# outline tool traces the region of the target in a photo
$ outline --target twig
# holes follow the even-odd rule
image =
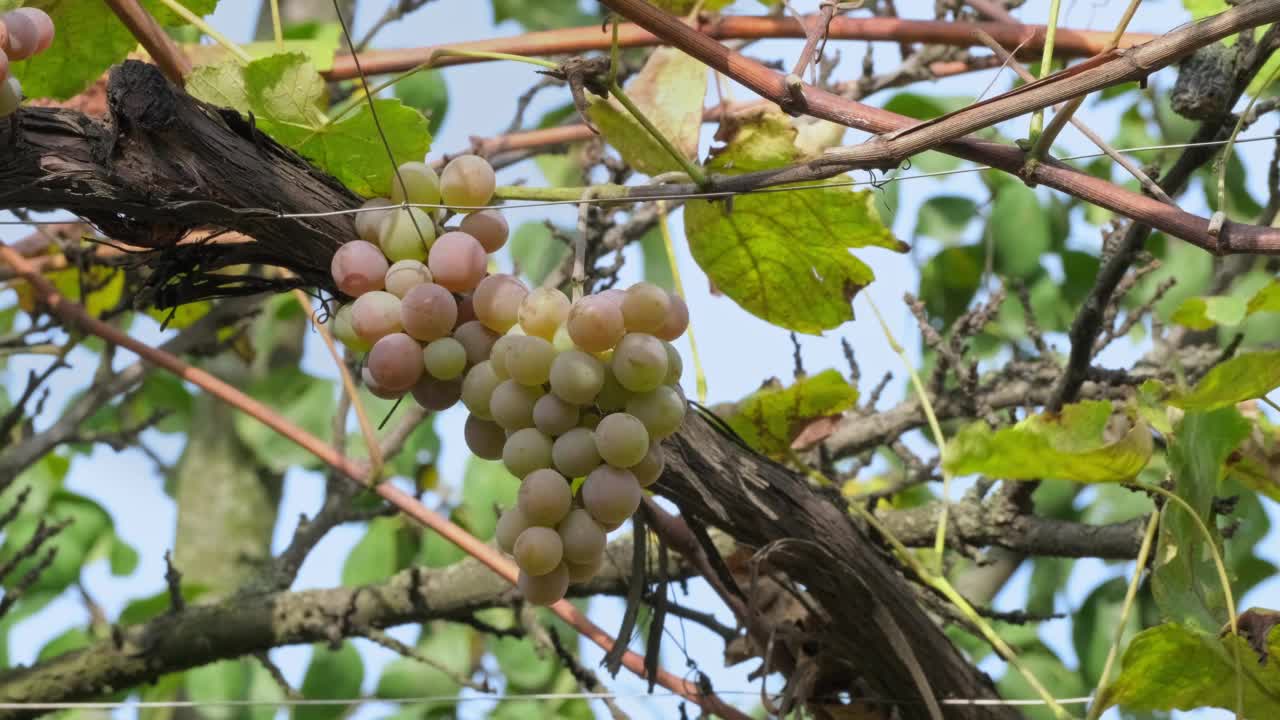
[[[487,682],[477,683],[467,676],[455,672],[442,663],[419,652],[414,648],[403,643],[384,631],[376,628],[365,628],[359,631],[361,635],[381,646],[391,650],[402,656],[422,663],[440,672],[461,687],[469,688],[478,692],[487,693],[492,691]]]
[[[1060,0],[1050,0],[1049,17],[1040,64],[1040,80],[1047,78],[1052,72],[1053,57],[1056,34],[1060,11]],[[1038,142],[1041,131],[1043,119],[1043,108],[1034,111],[1031,115],[1029,136],[1030,142],[1034,144]]]
[[[169,612],[174,614],[182,612],[185,608],[185,601],[181,589],[181,583],[182,575],[173,564],[171,551],[166,550],[164,557],[166,568],[164,577],[168,592],[170,605]]]
[[[182,86],[192,69],[190,62],[182,51],[172,39],[145,9],[139,4],[138,0],[106,0],[106,2],[125,26],[147,51],[169,80],[177,85]]]

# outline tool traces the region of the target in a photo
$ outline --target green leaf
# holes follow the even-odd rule
[[[409,658],[401,658],[393,661],[385,667],[378,681],[375,694],[379,698],[393,700],[432,696],[447,696],[457,693],[461,687],[454,678],[471,675],[474,631],[462,625],[449,623],[433,623],[429,631],[425,628],[417,647],[420,653],[432,661],[434,666]],[[452,707],[452,703],[442,704]]]
[[[1127,580],[1123,578],[1114,578],[1095,587],[1073,618],[1072,629],[1074,647],[1080,663],[1080,672],[1089,687],[1097,687],[1106,658],[1114,639],[1115,630],[1121,619],[1124,598],[1127,588]],[[1122,646],[1137,632],[1141,630],[1141,614],[1136,606],[1129,611],[1122,640]],[[1140,603],[1141,599],[1135,598],[1135,603]]]
[[[200,100],[221,107],[232,108],[246,115],[251,110],[244,75],[244,67],[237,61],[227,61],[219,63],[202,65],[194,68],[188,77],[186,87],[188,93]]]
[[[363,661],[352,643],[347,640],[335,651],[324,645],[316,645],[301,687],[302,695],[308,699],[339,699],[359,697],[364,671]],[[344,715],[351,708],[341,705],[312,705],[295,707],[293,720],[334,720]]]
[[[1228,4],[1223,0],[1182,0],[1183,7],[1190,11],[1193,19],[1197,20],[1223,12],[1229,8]]]
[[[1108,441],[1106,431],[1113,418],[1113,409],[1110,401],[1086,401],[1064,407],[1060,414],[1044,413],[1031,416],[1015,425],[994,431],[982,420],[962,429],[947,445],[943,463],[947,470],[957,475],[982,474],[1010,480],[1030,480],[1050,477],[1084,483],[1128,481],[1138,474],[1150,458],[1153,448],[1150,431],[1144,422],[1136,421],[1118,440]]]
[[[75,627],[65,631],[48,642],[39,652],[36,659],[38,663],[46,661],[71,651],[87,647],[92,643],[92,639],[83,628]]]
[[[333,381],[317,379],[294,366],[275,369],[265,377],[252,383],[247,390],[250,395],[261,400],[281,413],[288,419],[314,435],[323,435],[331,424],[336,405]],[[262,464],[274,472],[283,473],[293,466],[316,467],[319,461],[311,454],[248,415],[236,414],[234,424],[237,435],[255,453]]]
[[[1229,296],[1190,297],[1173,313],[1172,321],[1194,330],[1206,330],[1217,325],[1230,326],[1238,325],[1245,319],[1247,312],[1245,299]]]
[[[916,234],[934,238],[944,243],[955,243],[962,239],[966,228],[976,215],[977,209],[976,203],[967,197],[950,195],[942,195],[929,198],[921,207],[917,217]]]
[[[500,23],[506,20],[514,20],[528,30],[533,31],[546,30],[579,25],[588,25],[596,22],[596,16],[582,12],[579,0],[492,0],[494,23]]]
[[[561,667],[556,657],[550,653],[545,656],[539,655],[533,644],[522,638],[504,637],[489,637],[487,644],[510,687],[521,692],[529,693],[545,691],[556,676]]]
[[[383,581],[410,564],[416,554],[417,544],[398,518],[376,518],[370,521],[364,536],[353,548],[347,557],[342,570],[342,584],[348,586],[361,586]]]
[[[508,508],[514,505],[520,481],[508,472],[502,462],[483,460],[474,456],[469,458],[463,485],[463,502],[458,511],[465,514],[466,527],[480,540],[487,540],[493,536],[497,520],[495,507]]]
[[[789,387],[784,388],[775,380],[741,401],[732,415],[726,419],[730,426],[752,447],[771,455],[785,454],[798,434],[814,420],[839,414],[853,407],[858,397],[857,389],[849,384],[837,370],[830,369],[813,376],[802,377]]]
[[[241,708],[234,706],[219,704],[219,701],[236,701],[246,699],[250,681],[249,660],[223,660],[189,670],[185,674],[186,695],[188,699],[201,705],[201,717],[210,720],[238,720],[242,717]]]
[[[111,540],[109,554],[109,564],[112,575],[123,576],[131,575],[136,569],[139,562],[139,556],[136,550],[117,535],[113,533]]]
[[[565,261],[570,251],[568,246],[558,240],[543,221],[529,221],[518,226],[513,234],[509,245],[512,258],[519,271],[527,277],[533,286],[541,285],[547,276]]]
[[[437,134],[442,124],[449,106],[449,98],[448,89],[444,74],[438,70],[423,70],[399,81],[395,86],[395,95],[406,105],[422,112],[429,120],[429,132],[433,135]]]
[[[117,622],[122,625],[133,625],[145,622],[170,610],[170,597],[167,589],[146,597],[131,601],[122,611]],[[182,596],[187,603],[193,602],[208,592],[208,587],[199,583],[189,582],[183,582],[180,587]]]
[[[1211,550],[1222,551],[1222,542],[1216,527],[1213,503],[1219,492],[1226,459],[1249,433],[1250,425],[1235,409],[1228,407],[1209,412],[1188,412],[1178,424],[1169,442],[1167,459],[1176,494],[1188,504],[1213,535],[1212,547],[1196,522],[1181,505],[1169,504],[1162,513],[1151,583],[1152,593],[1165,619],[1179,622],[1207,631],[1216,631],[1226,619],[1225,594],[1216,572]]]
[[[643,276],[645,281],[655,284],[669,291],[674,291],[674,276],[661,230],[654,228],[640,237],[639,244],[643,259]]]
[[[1251,315],[1258,312],[1280,313],[1280,280],[1274,280],[1259,290],[1250,299],[1247,305],[1247,313]]]
[[[1049,218],[1033,190],[1022,184],[1006,184],[997,191],[993,205],[988,230],[991,234],[995,252],[995,265],[1000,272],[1011,277],[1028,278],[1040,269],[1041,257],[1050,250],[1052,243],[1052,231]]]
[[[1091,688],[1084,683],[1079,674],[1066,668],[1058,657],[1041,645],[1037,645],[1032,651],[1020,653],[1021,661],[1048,690],[1055,697],[1076,697],[1089,694]],[[1010,699],[1038,699],[1038,695],[1018,671],[1010,667],[996,685],[1000,697]],[[1055,717],[1047,707],[1034,706],[1021,709],[1021,716],[1031,720],[1051,720]]]
[[[326,93],[325,82],[304,53],[283,53],[268,56],[251,62],[243,68],[245,90],[249,105],[256,119],[272,122],[314,126],[323,116],[320,110]]]
[[[659,47],[652,53],[642,69],[625,89],[627,95],[653,125],[688,159],[696,159],[707,83],[707,68],[699,61],[672,47]],[[611,145],[615,147],[624,160],[640,172],[651,175],[682,169],[680,164],[615,98],[605,99],[592,96],[587,113]]]
[[[1170,623],[1145,630],[1136,636],[1123,654],[1120,674],[1114,683],[1104,690],[1100,699],[1104,707],[1118,706],[1131,711],[1156,711],[1187,710],[1203,707],[1235,709],[1237,680],[1234,654],[1238,651],[1244,691],[1243,716],[1249,718],[1280,717],[1280,665],[1273,660],[1264,664],[1257,661],[1257,655],[1244,640],[1233,637],[1218,639],[1216,632],[1203,632]],[[1271,632],[1267,645],[1272,658],[1280,657],[1280,634]]]
[[[1214,367],[1189,392],[1176,394],[1168,400],[1170,404],[1188,411],[1205,410],[1230,406],[1243,401],[1262,397],[1280,385],[1280,350],[1255,352],[1238,355]]]
[[[969,306],[981,283],[984,255],[982,246],[975,246],[945,248],[928,260],[922,269],[919,289],[920,297],[924,301],[930,316],[943,319],[944,326],[950,326]]]
[[[343,30],[338,22],[306,22],[284,26],[283,31],[283,48],[273,41],[250,42],[240,46],[252,57],[257,58],[281,52],[300,52],[305,54],[318,71],[324,72],[332,68],[335,55],[341,43]]]

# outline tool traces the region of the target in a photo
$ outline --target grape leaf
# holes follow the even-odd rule
[[[1105,707],[1118,706],[1131,711],[1151,711],[1190,710],[1201,707],[1235,708],[1237,680],[1234,652],[1238,652],[1244,692],[1243,718],[1280,717],[1280,665],[1274,662],[1260,663],[1246,641],[1232,637],[1221,639],[1214,633],[1202,632],[1170,623],[1144,630],[1135,637],[1123,654],[1119,678],[1103,691],[1099,700]],[[1280,653],[1280,635],[1272,631],[1266,643],[1271,654]]]
[[[462,506],[455,512],[464,513],[466,526],[478,539],[487,540],[493,536],[497,521],[495,507],[508,508],[515,504],[516,495],[520,482],[499,462],[470,457],[464,481]]]
[[[1256,293],[1249,301],[1247,307],[1247,313],[1251,315],[1260,312],[1280,313],[1280,280],[1274,280],[1256,292]]]
[[[1134,422],[1119,439],[1108,442],[1105,431],[1113,419],[1113,407],[1109,401],[1086,401],[1064,407],[1061,413],[1045,413],[1034,415],[1010,427],[993,430],[982,420],[965,427],[948,443],[943,461],[944,468],[957,475],[981,473],[993,477],[1014,480],[1031,480],[1049,477],[1083,483],[1128,481],[1137,475],[1151,457],[1153,446],[1149,428],[1141,421]]]
[[[977,213],[977,204],[967,197],[951,195],[938,195],[930,198],[921,205],[917,218],[916,231],[918,235],[932,237],[948,244],[954,243],[962,239],[965,229]]]
[[[411,536],[404,531],[401,522],[395,518],[374,518],[369,524],[364,536],[349,553],[342,568],[342,584],[348,586],[360,586],[382,581],[407,566],[415,556],[417,547]]]
[[[395,96],[408,106],[418,109],[427,116],[429,124],[429,132],[435,135],[441,126],[449,106],[448,88],[444,73],[438,70],[424,70],[413,74],[399,81],[395,86]]]
[[[343,699],[359,697],[364,671],[363,659],[350,641],[344,642],[338,650],[332,650],[325,645],[315,644],[311,662],[306,672],[301,689],[303,696],[309,699]],[[293,720],[335,720],[348,712],[350,707],[337,704],[300,706],[294,709]]]
[[[304,53],[280,53],[255,60],[245,65],[243,71],[245,91],[250,108],[256,117],[274,123],[287,123],[315,126],[324,120],[320,108],[325,95],[325,82]]]
[[[1247,313],[1246,302],[1241,298],[1229,296],[1213,296],[1209,297],[1192,297],[1183,302],[1174,312],[1172,321],[1194,330],[1206,330],[1217,325],[1234,326],[1243,321]]]
[[[597,18],[582,11],[578,0],[492,0],[494,24],[513,19],[527,30],[533,31],[546,30],[570,26],[596,23]]]
[[[270,374],[246,388],[250,395],[265,402],[312,434],[322,435],[331,423],[335,405],[332,381],[316,378],[295,367],[286,366],[273,370]],[[292,466],[315,467],[319,462],[314,456],[246,414],[236,414],[234,424],[237,435],[253,451],[264,466],[282,474]]]
[[[1243,401],[1262,397],[1280,385],[1280,350],[1247,353],[1236,356],[1214,367],[1188,392],[1176,393],[1169,400],[1170,404],[1188,411],[1205,410],[1230,406]]]
[[[1052,229],[1048,215],[1042,207],[1034,191],[1023,184],[1010,184],[1002,185],[997,192],[992,208],[988,231],[991,235],[995,251],[995,262],[999,272],[1013,277],[1028,278],[1040,269],[1041,258],[1052,246]]]
[[[472,665],[472,646],[474,631],[467,627],[452,623],[434,623],[425,629],[416,647],[423,656],[431,659],[435,666],[409,658],[400,658],[386,665],[379,678],[375,693],[378,698],[399,700],[431,696],[449,696],[461,689],[454,677],[468,675]],[[453,703],[442,701],[441,706],[453,707]],[[424,717],[423,713],[414,717]]]
[[[660,47],[651,54],[643,68],[627,86],[626,94],[653,125],[687,158],[696,158],[707,82],[707,67],[676,48]],[[604,99],[592,96],[587,114],[623,158],[638,171],[651,175],[682,169],[680,165],[616,99]]]
[[[727,423],[752,447],[772,456],[784,455],[790,448],[793,440],[813,421],[841,413],[853,407],[858,397],[857,389],[849,384],[837,370],[830,369],[815,375],[801,378],[789,387],[783,388],[776,379],[740,402],[733,414],[726,418]]]

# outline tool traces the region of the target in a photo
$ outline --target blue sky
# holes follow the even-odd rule
[[[163,588],[163,552],[172,542],[176,513],[149,461],[136,451],[116,452],[103,448],[74,464],[68,486],[97,499],[114,514],[119,532],[142,553],[138,571],[129,578],[112,578],[102,562],[86,570],[85,585],[112,616],[128,602]],[[742,398],[770,376],[790,377],[793,350],[786,333],[747,314],[725,297],[713,297],[684,243],[678,214],[673,217],[672,228],[699,349],[709,380],[710,402]],[[529,66],[493,63],[447,69],[451,105],[443,127],[435,140],[433,154],[466,148],[470,137],[501,133],[513,114],[517,96],[537,79]],[[847,338],[857,350],[865,393],[886,371],[895,373],[885,404],[901,398],[905,375],[864,301],[855,302],[856,320],[823,336],[801,338],[805,366],[812,372],[831,367],[846,369],[839,341]],[[516,34],[521,30],[510,21],[494,28],[489,3],[472,0],[436,0],[409,21],[388,27],[380,36],[378,47],[404,47]],[[917,332],[901,301],[903,292],[917,289],[918,274],[913,256],[872,249],[858,252],[879,278],[867,291],[884,313],[894,334],[918,357]],[[674,644],[685,645],[721,691],[756,691],[743,668],[720,670],[719,640],[689,624],[685,629],[673,626],[664,657],[669,670],[683,672],[683,657]],[[35,619],[20,626],[11,639],[13,661],[29,662],[46,640],[86,615],[77,598],[68,595]],[[946,178],[904,181],[899,186],[896,231],[907,240],[915,213],[924,197],[944,192],[986,201],[985,192],[970,174]],[[344,556],[360,535],[356,528],[334,531],[307,560],[295,587],[301,589],[337,585]],[[315,473],[295,471],[288,474],[276,542],[280,548],[292,534],[292,519],[319,506],[323,482]],[[467,458],[461,439],[462,412],[455,408],[436,419],[445,447],[439,467],[446,486],[458,487]],[[1078,561],[1057,610],[1071,613],[1099,581],[1127,573],[1132,568]],[[1110,29],[1124,4],[1070,0],[1062,5],[1064,26]],[[247,40],[256,21],[257,0],[223,0],[211,23],[236,41]],[[1132,28],[1160,32],[1188,18],[1177,2],[1157,0],[1141,6]],[[78,354],[80,372],[62,374],[49,405],[55,409],[83,384],[93,366]],[[941,82],[936,93],[978,96],[992,80],[989,72]],[[620,703],[635,717],[671,717],[675,710],[671,700],[627,698]],[[1255,197],[1265,197],[1265,165],[1271,149],[1262,143],[1243,153],[1251,172]],[[282,649],[273,654],[291,681],[300,682],[310,650],[301,647]],[[1079,115],[1109,138],[1118,124],[1114,106],[1087,106]],[[1046,641],[1074,664],[1068,622],[1046,622],[1042,634]],[[303,366],[310,372],[333,377],[333,367],[317,338],[312,334]],[[510,210],[511,225],[550,218],[572,223],[573,209]],[[1241,599],[1240,606],[1275,606],[1280,581],[1273,579]],[[1014,608],[1023,601],[1028,573],[1024,567],[997,600],[998,607]],[[620,603],[598,599],[590,614],[605,628],[615,627],[620,617]],[[753,56],[792,58],[799,45],[771,40],[752,47]],[[380,15],[387,2],[363,0],[355,25],[358,36]],[[391,652],[361,644],[368,659],[366,690],[371,689],[379,666],[391,658]],[[543,184],[543,178],[530,162],[506,170],[501,180]],[[1095,249],[1099,241],[1096,227],[1075,223],[1071,244]],[[855,73],[865,45],[860,43],[830,43],[849,58],[844,75]],[[1031,0],[1016,15],[1032,23],[1046,17],[1048,0]],[[902,16],[932,17],[933,2],[899,1]],[[1092,150],[1074,130],[1065,132],[1059,152],[1087,152]],[[621,694],[641,693],[643,685],[624,674],[607,684]],[[715,598],[696,582],[689,603],[711,607]],[[176,458],[180,445],[157,435],[153,444],[169,459]],[[531,109],[530,118],[564,100],[545,93]],[[884,44],[875,51],[884,68],[895,62],[897,48]],[[482,717],[484,703],[460,705],[461,716]],[[6,379],[12,391],[26,371],[16,362]],[[1120,348],[1106,358],[1118,364],[1132,357],[1133,348]],[[1274,528],[1264,555],[1280,563]],[[6,240],[22,236],[25,229],[0,225],[0,235]],[[1198,194],[1189,194],[1184,208],[1204,213]],[[636,281],[639,262],[628,262],[623,278]],[[1025,131],[1025,119],[1008,123],[1009,136]],[[592,645],[583,651],[588,666],[600,657]],[[1206,710],[1183,717],[1210,718],[1227,715]],[[1265,121],[1250,131],[1255,136],[1273,131]],[[693,378],[686,361],[685,387],[693,395]],[[143,328],[149,341],[164,337],[153,328]],[[815,1],[793,3],[805,12],[817,5]],[[996,81],[995,91],[1008,87],[1008,74]],[[702,148],[705,153],[713,128],[705,128]],[[1065,352],[1066,339],[1058,336],[1051,343]],[[755,12],[760,6],[743,0],[743,11]],[[735,98],[750,99],[750,93],[737,87]],[[920,247],[919,257],[929,257],[934,248]],[[1155,81],[1168,84],[1173,78],[1166,72]],[[850,131],[845,142],[855,142],[861,134]],[[754,707],[755,699],[743,698],[744,707]],[[122,352],[121,365],[134,359]],[[1273,522],[1280,518],[1269,503]],[[888,92],[870,100],[884,102]],[[381,714],[375,707],[361,715]]]

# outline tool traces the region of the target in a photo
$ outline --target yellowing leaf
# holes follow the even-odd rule
[[[78,268],[68,268],[47,274],[47,278],[51,281],[60,294],[71,300],[82,304],[91,316],[99,316],[104,312],[115,308],[120,303],[124,288],[124,273],[114,268],[102,266],[93,266],[82,275]],[[19,297],[19,305],[24,311],[31,312],[35,309],[34,295],[30,285],[23,283],[15,286]],[[82,288],[87,293],[87,297],[82,297]]]
[[[800,154],[796,144],[798,132],[791,122],[791,118],[780,111],[768,111],[744,118],[729,116],[722,123],[715,139],[727,143],[722,147],[712,149],[712,157],[707,164],[707,169],[728,174],[733,174],[767,169],[782,166],[796,159]]]
[[[1117,440],[1107,443],[1105,432],[1114,412],[1109,401],[1087,401],[1065,407],[1059,414],[1044,413],[1032,416],[1013,426],[993,431],[985,422],[977,422],[964,428],[948,443],[943,463],[947,470],[958,475],[980,473],[993,477],[1014,480],[1029,480],[1049,477],[1086,483],[1127,481],[1137,475],[1150,459],[1153,447],[1149,429],[1142,421],[1137,422]]]
[[[1194,330],[1205,330],[1218,325],[1232,326],[1237,325],[1245,319],[1247,309],[1244,299],[1229,296],[1214,296],[1210,297],[1192,297],[1183,302],[1174,313],[1171,320]]]
[[[838,371],[830,369],[816,375],[800,378],[791,387],[783,388],[775,381],[744,399],[726,421],[750,446],[767,454],[777,456],[785,453],[802,430],[812,421],[840,413],[853,407],[858,397],[857,390],[846,381]]]
[[[1169,400],[1170,404],[1188,411],[1214,409],[1261,397],[1280,385],[1280,350],[1247,353],[1236,356],[1218,365],[1208,372],[1191,391],[1177,394]]]
[[[707,79],[707,68],[698,61],[675,48],[661,47],[654,51],[643,68],[626,88],[627,95],[653,124],[689,159],[696,158]],[[679,164],[624,107],[612,98],[608,100],[592,97],[588,115],[623,158],[638,171],[651,175],[681,169]]]

